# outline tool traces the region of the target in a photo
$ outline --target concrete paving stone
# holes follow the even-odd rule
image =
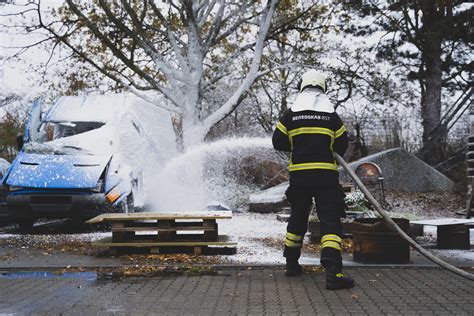
[[[301,311],[301,312],[297,314],[300,316],[314,316],[315,314],[318,315],[325,315],[322,313],[316,313],[313,311],[305,312],[307,311]],[[270,313],[269,316],[271,316]],[[275,315],[274,313],[273,315]]]
[[[131,314],[204,315],[281,315],[295,314],[320,315],[376,315],[393,314],[452,315],[473,314],[474,287],[472,282],[455,276],[444,270],[416,268],[405,269],[369,268],[346,268],[358,282],[358,286],[352,290],[332,291],[325,291],[323,277],[319,274],[305,274],[301,278],[291,279],[286,278],[281,270],[268,269],[245,271],[245,276],[239,276],[235,273],[231,273],[226,276],[162,276],[147,278],[127,278],[120,281],[105,281],[87,280],[57,277],[16,279],[0,278],[0,314],[7,313],[31,314],[35,312],[42,315],[63,313],[67,315],[75,313],[89,315]],[[385,279],[378,282],[367,282],[374,278],[374,274],[380,274]],[[425,280],[421,289],[418,286],[417,278]],[[396,287],[388,289],[391,284],[390,280],[396,280]],[[319,278],[321,282],[313,282]]]
[[[352,315],[379,315],[377,314],[371,314],[365,311],[358,310],[356,311],[350,311],[349,314]]]

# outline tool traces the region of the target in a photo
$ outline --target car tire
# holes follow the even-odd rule
[[[17,222],[18,226],[21,231],[29,231],[31,230],[33,226],[35,221],[32,219],[27,219]]]

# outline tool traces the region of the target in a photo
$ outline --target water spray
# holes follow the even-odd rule
[[[469,273],[452,265],[441,259],[422,247],[417,243],[394,222],[387,213],[372,195],[359,178],[352,170],[342,157],[335,152],[335,156],[339,164],[341,165],[354,181],[364,194],[368,200],[375,208],[384,220],[388,226],[394,230],[414,248],[421,254],[431,261],[444,268],[458,275],[468,279],[474,281],[474,274]]]
[[[205,209],[208,204],[213,201],[221,201],[227,199],[226,203],[239,199],[236,192],[240,192],[243,188],[230,174],[226,174],[225,165],[228,159],[236,158],[234,162],[248,154],[255,154],[265,149],[274,157],[274,153],[271,141],[268,137],[263,138],[255,137],[241,137],[237,138],[227,138],[212,142],[206,142],[190,148],[180,155],[172,159],[161,169],[154,172],[154,181],[150,184],[149,201],[155,211],[190,211],[198,209]]]

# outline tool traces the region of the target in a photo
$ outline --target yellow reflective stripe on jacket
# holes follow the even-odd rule
[[[279,120],[276,125],[276,128],[280,130],[283,134],[288,135],[287,129]]]
[[[335,138],[337,138],[341,136],[346,130],[345,126],[343,125],[342,127],[338,129],[335,133]]]
[[[327,135],[333,138],[335,134],[332,130],[326,128],[316,127],[304,127],[295,129],[289,131],[288,135],[291,137],[302,134],[322,134]]]
[[[333,170],[337,170],[337,165],[334,163],[314,162],[315,163],[310,163],[290,164],[289,167],[289,171],[298,171],[302,170],[319,169]]]
[[[333,234],[327,234],[323,236],[322,235],[321,242],[330,241],[334,241],[340,243],[342,242],[342,238],[337,235]]]
[[[287,232],[286,234],[286,238],[293,241],[301,241],[303,238],[303,236],[298,235],[290,233],[291,232]]]
[[[296,242],[286,239],[285,238],[284,243],[287,247],[296,248],[301,248],[302,246],[302,242]]]
[[[341,247],[339,243],[337,242],[331,241],[327,241],[321,244],[321,248],[333,248],[339,250],[341,250]]]

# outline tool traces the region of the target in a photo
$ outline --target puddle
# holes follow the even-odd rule
[[[120,281],[123,279],[123,275],[119,273],[111,272],[68,272],[63,273],[40,271],[23,271],[19,272],[0,272],[0,279],[29,279],[52,278],[65,278],[80,279],[88,281]]]
[[[34,278],[32,279],[43,278],[55,278],[59,277],[66,278],[72,278],[88,280],[97,280],[99,275],[95,272],[81,272],[61,273],[47,272],[41,271],[43,272],[34,271],[36,272],[28,271],[22,272],[0,272],[0,279],[29,279]]]

